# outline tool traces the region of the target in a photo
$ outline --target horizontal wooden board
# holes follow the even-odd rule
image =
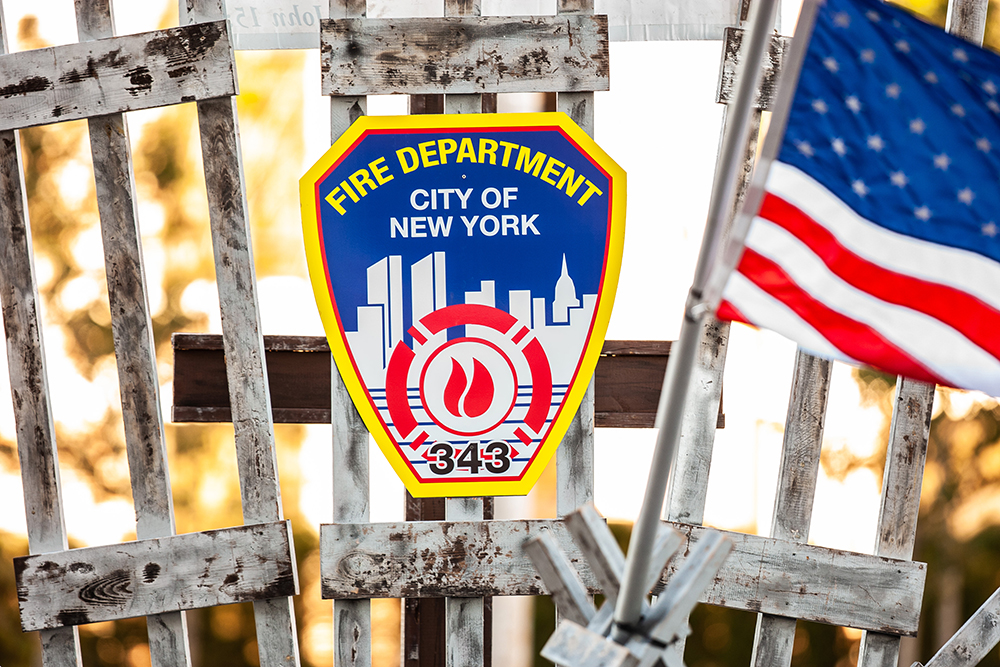
[[[360,18],[321,21],[322,93],[326,95],[477,93],[600,91],[609,90],[609,62],[607,16],[577,15],[520,17],[465,17],[384,19]]]
[[[163,30],[33,50],[0,56],[0,131],[233,95],[237,92],[234,57],[225,20]]]
[[[601,427],[652,428],[670,348],[668,341],[606,341],[596,369],[595,392],[596,426]],[[330,423],[330,350],[325,338],[309,336],[264,336],[265,350],[273,415],[275,423]],[[173,338],[174,366],[172,417],[174,422],[226,422],[231,420],[230,401],[221,336],[204,334],[175,334]],[[724,415],[720,404],[718,427],[724,427]]]
[[[765,111],[770,111],[775,99],[781,62],[791,42],[791,38],[777,35],[772,35],[768,52],[765,59],[763,76],[755,98],[755,107]],[[724,34],[724,51],[717,96],[717,102],[727,105],[733,96],[736,70],[740,60],[740,51],[744,30],[737,28],[726,28]]]
[[[14,560],[22,629],[31,631],[294,595],[298,594],[298,584],[290,538],[291,529],[288,520],[232,528],[27,556]]]
[[[321,525],[321,581],[323,598],[537,595],[547,592],[520,544],[543,531],[550,531],[578,569],[583,582],[591,593],[598,592],[598,583],[560,521],[554,520],[516,521],[379,523]],[[896,560],[749,535],[721,531],[734,542],[734,549],[701,601],[711,604],[895,634],[915,634],[926,569],[923,563]],[[671,523],[686,539],[665,570],[664,582],[682,565],[692,545],[711,529]]]

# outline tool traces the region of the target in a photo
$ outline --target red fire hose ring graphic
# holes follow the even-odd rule
[[[522,423],[538,435],[544,427],[552,398],[552,377],[547,357],[539,341],[534,337],[521,348],[520,344],[531,331],[510,314],[492,307],[475,304],[461,304],[446,307],[428,314],[418,322],[432,335],[456,326],[477,325],[490,328],[505,336],[522,354],[531,374],[532,396]],[[386,396],[389,415],[401,438],[405,440],[417,430],[418,422],[409,403],[407,381],[416,353],[401,341],[394,348],[386,373]],[[461,376],[458,387],[445,386],[444,402],[450,412],[456,413],[460,408],[472,414],[481,414],[491,406],[476,402],[477,397],[466,390],[467,379],[464,372],[452,358],[455,369],[447,385],[452,385],[457,374]],[[439,427],[458,435],[476,435],[486,431],[464,432],[442,423],[428,408],[423,389],[423,379],[428,366],[441,350],[464,342],[477,343],[487,351],[491,349],[510,364],[505,354],[489,341],[468,337],[450,341],[440,346],[429,355],[421,371],[421,402],[430,417]],[[414,326],[408,331],[415,341],[422,344],[427,341],[423,333]],[[482,364],[474,358],[473,383],[477,382]],[[427,433],[421,433],[410,446],[416,449],[427,437]],[[513,407],[513,402],[502,411],[501,424]],[[519,438],[528,443],[532,439],[519,428]],[[484,372],[482,382],[489,382],[489,372]],[[461,408],[456,407],[460,397],[464,400]]]

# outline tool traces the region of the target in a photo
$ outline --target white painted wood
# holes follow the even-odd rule
[[[447,597],[445,601],[445,667],[482,667],[485,655],[484,614],[484,597]],[[470,497],[460,497],[445,499],[445,507],[446,521],[483,522],[484,502],[482,498]]]
[[[832,363],[798,350],[796,358],[786,420],[770,536],[804,544],[808,538],[820,461],[820,455],[830,383]],[[788,667],[791,663],[796,624],[796,619],[763,614],[758,614],[751,664],[757,667]]]
[[[11,391],[13,399],[19,464],[21,473],[28,537],[29,552],[33,554],[63,550],[68,547],[65,525],[56,443],[49,394],[31,239],[18,132],[0,131],[0,294]],[[74,627],[40,632],[41,656],[46,667],[74,667],[82,664],[78,630]],[[3,17],[3,4],[0,0],[0,53],[5,59],[9,49],[8,35]]]
[[[322,93],[328,95],[482,93],[609,90],[607,20],[605,16],[567,15],[563,16],[505,17],[464,16],[460,17],[392,19],[350,18],[321,21]]]
[[[722,393],[722,380],[728,346],[729,323],[723,323],[707,316],[704,322],[689,392],[680,441],[667,490],[665,519],[698,525],[702,523],[720,402]]]
[[[1000,641],[1000,589],[994,592],[955,634],[938,650],[925,667],[971,667],[978,664]]]
[[[352,523],[369,521],[369,434],[354,405],[335,363],[331,359],[331,411],[333,427],[333,486],[334,522]],[[371,648],[371,605],[369,600],[333,600],[334,648],[333,662],[335,667],[370,667],[372,659]],[[331,143],[339,139],[355,120],[367,113],[367,96],[347,96],[343,97],[330,97],[331,111]],[[329,0],[329,14],[331,18],[365,17],[366,5],[364,0]]]
[[[948,4],[946,19],[946,28],[948,32],[977,45],[982,45],[985,31],[988,4],[988,0],[951,0]]]
[[[557,488],[556,493],[557,515],[562,517],[594,500],[594,382],[592,377],[579,407],[564,436],[556,453]]]
[[[5,56],[0,74],[0,129],[14,129],[232,95],[236,93],[235,62],[225,21],[215,21],[190,26],[20,52]]]
[[[630,651],[623,646],[610,641],[603,635],[583,627],[569,620],[562,620],[540,654],[561,667],[638,667],[639,661]]]
[[[546,584],[560,617],[585,626],[594,618],[596,611],[586,588],[566,555],[561,551],[559,543],[550,532],[544,531],[535,537],[524,542],[523,549],[534,565],[539,575]]]
[[[687,617],[702,596],[704,591],[716,576],[732,549],[732,542],[719,532],[708,530],[692,549],[690,555],[677,570],[671,582],[643,617],[639,625],[642,643],[648,645],[648,637],[662,644],[667,644],[687,635]]]
[[[248,523],[276,521],[281,519],[281,505],[271,409],[268,391],[257,291],[249,226],[235,97],[198,101],[198,113],[223,330],[223,336],[236,445],[244,521]],[[291,597],[286,599],[254,603],[259,658],[262,665],[299,665],[299,655],[294,613]],[[221,0],[187,0],[188,15],[192,21],[212,21],[225,18]]]
[[[880,512],[875,549],[875,554],[904,559],[912,558],[927,443],[933,410],[934,386],[899,377],[897,387],[882,488]],[[862,636],[859,652],[858,667],[897,667],[899,652],[899,638],[875,632],[865,632]]]
[[[774,103],[778,80],[778,75],[784,55],[791,43],[791,38],[773,34],[767,54],[767,59],[763,65],[764,71],[754,104],[759,110],[770,111]],[[739,28],[726,28],[724,32],[723,47],[723,60],[720,74],[716,101],[727,105],[732,99],[737,68],[740,61],[740,50],[745,31]]]
[[[484,596],[546,594],[547,590],[520,545],[542,531],[551,531],[591,594],[600,592],[596,578],[560,520],[525,520],[477,522],[422,522],[324,525],[320,527],[322,596],[326,598]],[[712,586],[700,601],[732,608],[790,616],[832,624],[904,634],[915,633],[926,569],[925,564],[847,552],[752,535],[724,532],[735,547]],[[685,538],[660,580],[665,585],[688,557],[688,552],[709,529],[682,524],[667,524]]]
[[[717,420],[721,398],[730,324],[716,320],[712,315],[703,319],[697,356],[692,372],[679,442],[668,484],[664,506],[664,515],[668,520],[700,525],[703,521]],[[756,150],[760,124],[760,110],[755,110],[750,114],[748,141],[744,153],[743,173],[737,186],[736,200],[733,204],[733,216],[739,208],[745,195],[756,156]],[[675,643],[671,661],[682,662],[687,637],[681,637]],[[720,137],[720,149],[727,130],[728,116],[725,110]],[[728,227],[723,233],[723,244],[728,233]]]
[[[175,535],[173,506],[160,405],[159,384],[135,200],[134,174],[126,120],[122,114],[92,117],[88,120],[98,205],[101,222],[112,326],[120,388],[124,425],[138,540]],[[151,662],[154,667],[191,665],[185,612],[173,612],[146,620]],[[110,0],[75,0],[79,39],[83,41],[114,37],[114,29]]]
[[[22,627],[26,631],[134,617],[297,594],[298,582],[290,547],[290,522],[274,522],[21,557],[14,560]]]
[[[564,516],[565,525],[575,543],[584,555],[609,603],[613,605],[616,598],[624,568],[624,555],[613,534],[602,517],[598,513],[591,502]]]

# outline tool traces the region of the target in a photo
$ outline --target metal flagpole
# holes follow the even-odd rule
[[[643,502],[630,541],[622,584],[616,604],[611,638],[624,645],[641,616],[650,557],[657,533],[671,466],[679,438],[686,396],[697,349],[702,321],[708,310],[703,300],[703,291],[717,254],[726,222],[735,196],[737,179],[742,167],[742,158],[749,132],[749,119],[761,72],[760,65],[769,41],[778,0],[754,0],[749,30],[744,40],[735,97],[730,109],[734,121],[723,137],[703,240],[694,276],[687,300],[679,338],[671,353],[657,412],[657,438]]]

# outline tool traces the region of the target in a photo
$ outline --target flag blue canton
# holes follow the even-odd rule
[[[1000,60],[999,56],[971,45],[879,0],[828,0],[819,12],[778,159],[816,178],[862,217],[890,230],[935,243],[960,248],[1000,261]]]

